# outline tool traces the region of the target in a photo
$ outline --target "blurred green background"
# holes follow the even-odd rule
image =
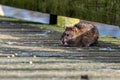
[[[0,4],[7,5],[20,8],[32,10],[34,11],[38,11],[52,14],[65,16],[70,17],[78,18],[80,19],[92,21],[100,22],[104,23],[117,25],[120,26],[120,0],[0,0]]]

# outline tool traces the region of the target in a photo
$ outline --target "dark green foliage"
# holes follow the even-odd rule
[[[31,10],[45,12],[53,14],[61,15],[65,16],[74,17],[86,20],[95,21],[105,23],[117,25],[120,25],[120,0],[0,0],[0,4],[2,4],[16,7],[23,8]]]

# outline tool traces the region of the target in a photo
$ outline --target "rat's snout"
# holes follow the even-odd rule
[[[68,45],[67,40],[68,39],[61,39],[61,44],[64,45]]]

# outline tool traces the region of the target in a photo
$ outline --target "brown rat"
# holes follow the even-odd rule
[[[81,22],[71,27],[66,27],[66,28],[61,37],[61,42],[63,46],[68,46],[79,47],[77,46],[84,47],[88,47],[95,43],[97,43],[99,35],[98,29],[93,24],[83,21],[81,21]]]

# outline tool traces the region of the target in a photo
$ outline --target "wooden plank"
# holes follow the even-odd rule
[[[62,33],[53,30],[43,29],[46,25],[46,27],[52,27],[49,25],[34,24],[34,30],[33,28],[30,24],[23,26],[23,23],[11,25],[9,24],[11,23],[13,24],[13,22],[9,22],[7,24],[5,23],[0,23],[0,30],[3,30],[2,32],[0,31],[0,80],[51,80],[49,79],[56,80],[81,80],[81,76],[86,75],[89,77],[89,80],[119,80],[120,78],[120,48],[119,43],[120,43],[119,39],[115,39],[111,40],[110,39],[111,43],[107,42],[107,40],[104,41],[94,47],[85,48],[75,47],[63,47],[58,45],[59,43],[59,38]],[[22,27],[17,27],[14,29],[15,26],[20,26]],[[40,34],[45,34],[47,35],[44,35],[40,36]],[[118,43],[119,44],[114,44],[114,42]],[[33,36],[31,36],[27,34],[31,34]],[[39,34],[39,35],[36,36],[35,34]],[[38,25],[40,26],[38,29]],[[28,29],[25,27],[29,27]],[[5,30],[9,30],[8,32]],[[20,30],[23,29],[23,31]],[[35,30],[37,29],[38,31]]]

